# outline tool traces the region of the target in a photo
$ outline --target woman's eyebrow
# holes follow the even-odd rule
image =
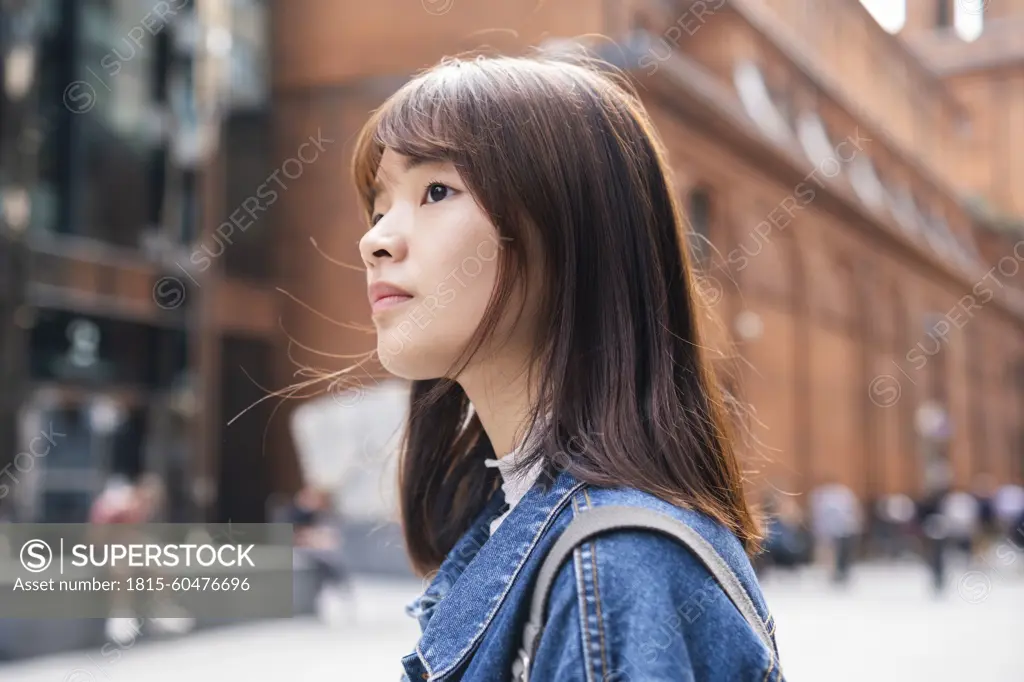
[[[445,159],[416,156],[406,156],[403,160],[404,170],[407,172],[422,166],[441,166],[450,162]]]

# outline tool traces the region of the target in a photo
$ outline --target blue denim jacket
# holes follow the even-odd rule
[[[532,664],[531,680],[535,682],[778,682],[783,679],[776,650],[768,651],[704,566],[686,548],[655,532],[627,530],[610,532],[582,545],[559,571],[552,588],[545,629]],[[530,605],[531,587],[546,553],[574,516],[590,507],[606,505],[640,506],[666,513],[689,524],[714,546],[745,586],[774,640],[774,625],[747,557],[738,539],[721,524],[698,512],[682,509],[635,489],[593,487],[562,471],[549,487],[536,483],[490,537],[488,523],[499,515],[505,498],[499,489],[453,548],[425,590],[406,610],[421,623],[422,635],[414,651],[403,658],[404,680],[459,680],[463,682],[497,682],[509,679]]]

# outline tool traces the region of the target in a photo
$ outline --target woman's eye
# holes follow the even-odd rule
[[[372,216],[370,221],[371,227],[374,226],[382,219],[383,215],[382,213],[377,213]]]
[[[428,185],[426,191],[426,199],[427,203],[436,203],[448,197],[451,191],[451,188],[443,184],[434,182]]]

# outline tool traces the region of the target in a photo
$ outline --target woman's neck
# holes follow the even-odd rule
[[[536,398],[536,393],[529,385],[529,373],[521,362],[487,362],[465,370],[457,380],[472,403],[498,459],[513,451],[525,434],[525,429],[530,419]]]

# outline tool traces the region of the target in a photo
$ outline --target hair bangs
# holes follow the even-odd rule
[[[460,160],[470,153],[470,142],[474,137],[459,106],[469,94],[460,84],[462,80],[434,71],[422,75],[405,84],[374,113],[364,126],[357,140],[353,158],[352,170],[358,193],[368,215],[372,210],[376,177],[385,148],[404,156],[432,161],[452,161],[458,166]]]

